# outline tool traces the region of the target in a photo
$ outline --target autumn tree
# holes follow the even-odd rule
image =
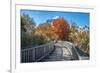
[[[69,30],[69,25],[67,21],[63,18],[58,18],[57,20],[56,18],[53,22],[53,27],[52,25],[53,29],[53,30],[58,37],[55,39],[64,40],[66,38],[67,38]]]
[[[78,46],[80,49],[81,50],[85,53],[87,53],[89,56],[89,49],[90,51],[89,44],[89,27],[87,26],[81,26],[80,29],[74,21],[72,21],[70,25],[69,34],[69,41],[75,44],[77,48]]]
[[[41,24],[36,28],[36,30],[35,34],[41,36],[42,36],[46,39],[44,40],[50,41],[54,40],[56,36],[52,29],[52,27],[50,23],[46,22]]]
[[[81,46],[80,46],[84,52],[88,54],[89,56],[89,49],[90,51],[89,42],[89,28],[84,26],[80,31],[80,35],[79,33],[81,40]]]
[[[69,37],[68,35],[69,38],[67,39],[75,44],[78,44],[80,42],[80,38],[78,34],[79,34],[78,31],[77,24],[73,21],[71,21],[69,32]]]
[[[35,34],[45,38],[45,39],[49,41],[50,40],[49,36],[50,38],[50,32],[49,32],[51,25],[47,23],[43,23],[39,25],[36,29],[36,30]]]

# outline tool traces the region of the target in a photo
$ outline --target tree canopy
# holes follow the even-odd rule
[[[67,21],[65,20],[63,19],[65,18],[57,18],[59,19],[55,19],[53,22],[53,30],[58,37],[57,39],[64,40],[68,35],[69,29],[69,25]]]

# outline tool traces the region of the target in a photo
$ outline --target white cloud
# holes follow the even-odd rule
[[[80,29],[84,27],[83,26],[79,26]]]
[[[59,18],[59,16],[55,16],[51,19],[55,19]]]

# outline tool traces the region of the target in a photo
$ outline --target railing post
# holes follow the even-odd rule
[[[33,61],[34,63],[35,59],[35,49],[36,49],[35,47],[32,51],[33,56],[32,54]]]
[[[33,62],[38,61],[45,57],[46,56],[51,52],[52,52],[54,48],[53,43],[48,43],[48,44],[35,47],[27,49],[25,49],[21,50],[21,62]]]

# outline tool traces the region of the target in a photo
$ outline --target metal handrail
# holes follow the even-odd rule
[[[21,49],[21,51],[25,51],[35,49],[33,48],[38,48],[47,46],[51,44],[54,44],[54,42],[50,43],[49,43],[37,46],[26,49]]]
[[[42,59],[51,52],[54,48],[54,42],[50,42],[52,43],[48,43],[44,45],[36,46],[38,47],[33,47],[26,49],[22,49],[21,52],[21,60],[22,64],[24,62],[34,62],[35,61],[36,62],[41,60]]]

